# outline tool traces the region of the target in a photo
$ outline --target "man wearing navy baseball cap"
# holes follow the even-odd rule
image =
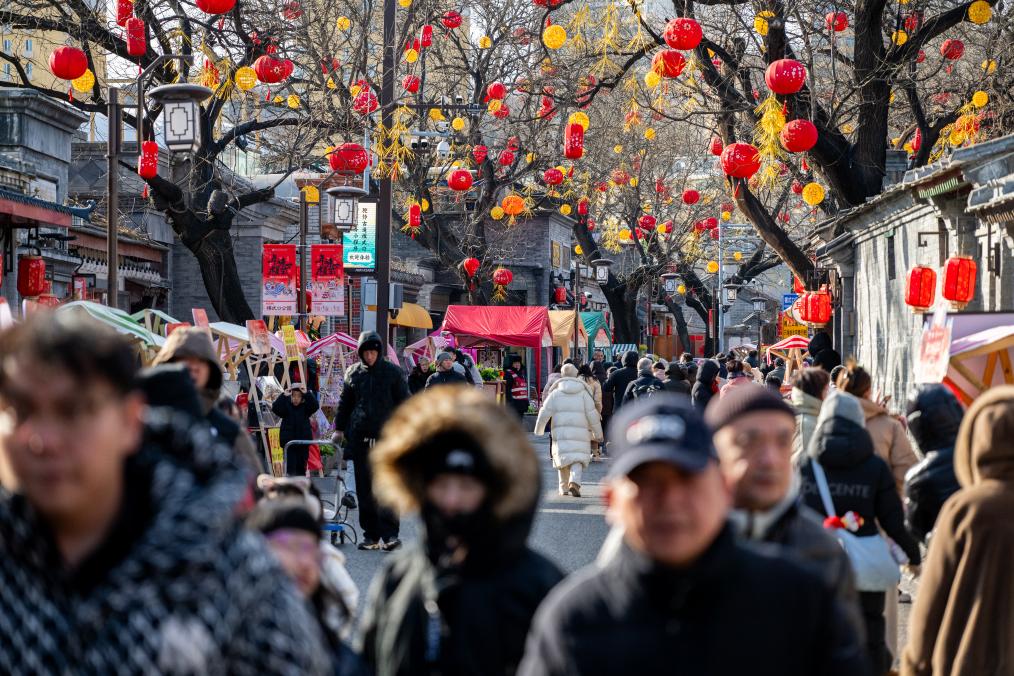
[[[870,673],[865,654],[833,592],[812,572],[776,554],[738,542],[728,521],[732,494],[719,467],[709,428],[684,396],[659,395],[623,408],[609,431],[613,458],[604,489],[608,521],[623,530],[623,543],[606,563],[576,572],[553,591],[537,612],[520,672],[524,676],[567,674],[655,674],[760,675],[858,675]]]

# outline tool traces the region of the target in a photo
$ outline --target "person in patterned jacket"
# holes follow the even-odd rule
[[[229,448],[217,442],[206,425],[167,408],[148,408],[135,389],[136,352],[129,343],[83,315],[39,315],[0,334],[0,451],[8,469],[0,498],[0,674],[325,674],[330,668],[319,631],[306,606],[258,534],[244,530],[235,517],[247,490],[245,473]]]

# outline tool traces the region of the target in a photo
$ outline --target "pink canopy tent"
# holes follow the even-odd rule
[[[319,339],[308,346],[305,353],[307,357],[311,357],[323,350],[335,345],[341,345],[356,351],[358,345],[358,341],[346,333],[341,332],[337,332]],[[398,359],[396,351],[390,343],[388,346],[388,356],[391,361],[398,365]],[[300,332],[297,332],[297,344],[298,338]]]
[[[542,349],[553,345],[553,334],[547,308],[527,306],[468,306],[452,305],[447,308],[441,330],[453,334],[459,345],[468,347],[493,346],[526,347],[534,349],[536,357],[536,389],[541,392],[541,371]]]

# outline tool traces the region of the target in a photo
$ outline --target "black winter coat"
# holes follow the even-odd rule
[[[702,361],[699,367],[696,380],[691,391],[691,400],[694,407],[703,414],[708,404],[716,393],[713,391],[713,387],[720,371],[720,367],[717,361],[709,359]]]
[[[638,353],[633,351],[627,351],[623,357],[623,366],[615,371],[606,380],[602,387],[604,394],[612,394],[614,403],[613,408],[613,414],[621,408],[628,384],[638,377],[637,367]]]
[[[309,392],[304,392],[303,401],[297,406],[293,405],[290,395],[280,395],[272,405],[272,410],[281,420],[281,424],[279,434],[281,446],[284,448],[287,443],[294,440],[310,440],[314,438],[310,420],[313,415],[320,408],[317,399]]]
[[[423,371],[417,364],[408,375],[408,386],[410,394],[415,394],[421,391],[425,388],[428,378],[433,374],[428,371]]]
[[[380,358],[371,368],[361,362],[352,366],[347,370],[335,420],[336,429],[344,431],[353,447],[360,447],[364,439],[377,438],[383,425],[396,407],[410,396],[406,381],[398,367]]]
[[[551,593],[536,616],[521,669],[521,676],[648,675],[689,674],[703,676],[839,676],[858,676],[869,673],[865,653],[833,593],[817,576],[787,559],[735,541],[730,527],[726,527],[708,550],[687,570],[666,569],[623,545],[617,555],[601,568],[589,567],[573,575]]]
[[[659,392],[664,392],[666,388],[663,382],[653,375],[641,375],[628,385],[623,395],[622,402],[625,405],[645,396],[648,390],[653,388]]]
[[[465,376],[464,376],[452,369],[445,372],[438,371],[430,375],[426,383],[426,389],[441,385],[467,384],[468,382]]]
[[[814,477],[811,457],[816,457],[824,470],[836,514],[842,516],[851,511],[861,516],[864,523],[855,533],[858,537],[878,534],[878,526],[903,549],[912,564],[920,564],[920,550],[905,528],[903,510],[892,473],[886,462],[874,453],[872,439],[864,427],[842,417],[833,417],[823,420],[814,432],[807,455],[801,466],[801,495],[806,505],[821,515],[826,515]]]

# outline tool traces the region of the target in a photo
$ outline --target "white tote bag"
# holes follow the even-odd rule
[[[884,592],[895,588],[901,580],[899,565],[892,555],[888,543],[879,533],[868,536],[857,536],[844,528],[836,528],[831,531],[838,538],[850,561],[855,574],[857,589],[862,592]],[[825,473],[819,462],[811,457],[811,466],[826,514],[830,517],[836,516]]]

